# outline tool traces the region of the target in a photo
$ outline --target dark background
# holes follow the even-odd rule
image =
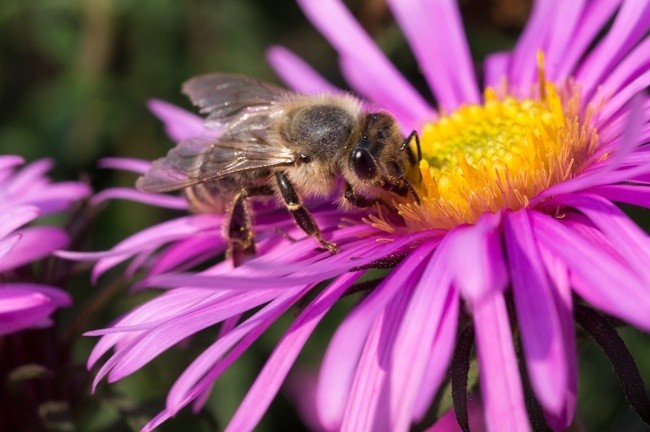
[[[308,23],[294,2],[259,0],[1,0],[0,5],[0,154],[18,154],[30,161],[46,156],[56,160],[55,180],[82,179],[97,189],[133,184],[134,176],[96,168],[97,160],[108,155],[152,159],[162,156],[172,144],[144,103],[153,97],[191,108],[179,92],[180,84],[191,76],[210,71],[233,71],[272,81],[278,81],[265,59],[265,50],[272,44],[283,44],[296,52],[334,83],[345,86],[338,71],[335,52]],[[152,294],[126,295],[127,287],[118,283],[118,272],[101,279],[94,287],[84,271],[66,282],[75,299],[75,306],[60,313],[60,325],[55,329],[28,332],[17,337],[31,344],[48,343],[56,345],[57,366],[75,379],[74,395],[53,413],[39,411],[51,430],[108,431],[136,430],[162,407],[166,392],[182,369],[215,337],[213,332],[200,335],[185,346],[165,354],[133,376],[110,386],[103,382],[95,396],[89,396],[88,378],[82,364],[95,340],[77,337],[81,332],[107,325],[114,318]],[[625,400],[610,366],[595,343],[581,341],[580,417],[587,431],[621,431],[646,430]],[[213,430],[228,421],[266,357],[292,318],[288,316],[278,323],[219,381],[205,411],[197,416],[185,412],[163,426],[161,430]],[[465,26],[477,66],[488,52],[512,48],[531,8],[527,0],[461,1]],[[90,250],[107,249],[126,236],[170,216],[167,212],[129,203],[113,202],[81,225],[89,229],[80,247]],[[383,0],[347,1],[356,16],[400,69],[421,89],[425,86],[410,51]],[[258,430],[297,430],[302,425],[285,394],[279,395]],[[315,365],[333,330],[349,304],[343,304],[318,330],[303,354],[300,363]],[[645,378],[650,377],[650,339],[632,328],[622,330]],[[12,357],[11,349],[2,349],[0,356]],[[48,385],[66,385],[49,377]]]

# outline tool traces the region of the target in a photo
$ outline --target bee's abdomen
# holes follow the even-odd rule
[[[214,213],[223,214],[228,211],[235,197],[242,189],[268,183],[270,174],[269,170],[258,170],[251,172],[245,172],[220,178],[213,181],[198,184],[185,190],[185,194],[190,205],[190,210],[197,213]]]
[[[221,214],[225,213],[230,203],[234,198],[236,192],[222,188],[218,182],[212,182],[210,183],[203,183],[186,189],[185,194],[190,206],[190,210],[196,213],[217,213]]]

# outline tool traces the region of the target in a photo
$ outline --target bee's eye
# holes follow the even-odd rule
[[[360,178],[364,180],[368,180],[374,178],[376,175],[376,165],[372,157],[369,152],[365,149],[356,149],[351,152],[350,159],[351,165],[356,175]]]

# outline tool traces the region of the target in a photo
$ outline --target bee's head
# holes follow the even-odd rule
[[[386,113],[371,113],[366,116],[361,135],[358,141],[353,145],[349,154],[349,168],[358,181],[370,185],[394,192],[404,196],[413,190],[411,183],[415,181],[419,182],[418,157],[404,139],[396,120]]]

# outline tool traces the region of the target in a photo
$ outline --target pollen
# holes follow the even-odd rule
[[[409,230],[436,229],[449,229],[461,224],[476,222],[481,214],[505,209],[516,210],[530,206],[531,199],[550,186],[572,178],[584,170],[595,150],[598,135],[591,125],[591,109],[581,108],[578,93],[571,85],[564,86],[562,92],[544,78],[542,64],[539,83],[531,92],[537,96],[526,98],[517,98],[506,93],[500,98],[492,87],[485,90],[483,104],[465,105],[431,123],[425,125],[420,136],[423,157],[420,164],[422,179],[419,189],[420,203],[401,203],[397,207]]]

